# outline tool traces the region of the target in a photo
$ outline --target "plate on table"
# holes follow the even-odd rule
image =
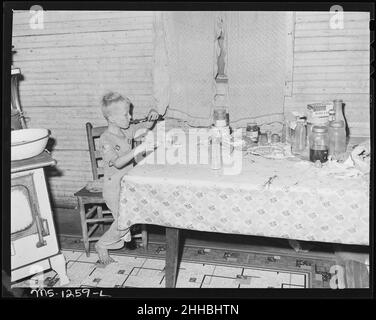
[[[248,153],[255,155],[261,156],[270,159],[277,159],[277,160],[281,159],[285,159],[291,157],[291,153],[288,153],[286,149],[282,146],[274,145],[268,145],[264,146],[257,146],[251,147],[247,149]]]

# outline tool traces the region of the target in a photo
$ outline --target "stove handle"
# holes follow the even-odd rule
[[[43,236],[47,236],[50,235],[49,226],[48,228],[48,223],[47,219],[42,219],[43,232]]]
[[[36,218],[36,223],[38,234],[39,241],[37,242],[36,247],[39,248],[47,245],[47,243],[43,238],[44,234],[45,236],[45,231],[43,227],[43,223],[45,219],[43,219],[38,215],[34,218]],[[36,212],[38,212],[37,210]]]

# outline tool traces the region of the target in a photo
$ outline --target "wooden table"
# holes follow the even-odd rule
[[[151,224],[165,226],[167,247],[166,260],[166,287],[174,287],[177,275],[179,242],[180,229],[294,239],[299,240],[362,245],[369,246],[369,176],[359,176],[348,178],[332,175],[323,168],[315,168],[311,162],[283,160],[270,160],[253,156],[243,159],[243,166],[241,174],[234,176],[227,176],[210,169],[210,165],[200,164],[141,164],[132,169],[122,180],[121,185],[119,213],[119,228],[127,228],[134,224]]]

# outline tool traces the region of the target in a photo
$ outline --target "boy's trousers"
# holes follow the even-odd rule
[[[108,249],[121,249],[124,245],[124,241],[129,242],[131,241],[131,236],[129,228],[122,230],[118,229],[119,206],[120,188],[120,182],[125,173],[125,170],[120,170],[119,172],[113,175],[109,178],[105,178],[104,182],[103,193],[103,197],[108,207],[112,213],[114,220],[110,227],[102,236],[97,242],[98,246],[104,247]]]

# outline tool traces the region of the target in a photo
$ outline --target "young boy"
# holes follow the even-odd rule
[[[101,136],[99,140],[99,145],[104,163],[104,176],[103,197],[113,216],[114,221],[107,232],[100,238],[95,247],[99,257],[99,262],[105,265],[115,261],[108,254],[108,249],[121,249],[124,245],[124,241],[128,242],[132,240],[129,229],[123,230],[118,230],[118,215],[120,184],[121,179],[131,168],[134,157],[146,150],[146,144],[142,144],[132,150],[132,141],[137,130],[143,128],[151,128],[159,115],[157,111],[151,109],[147,117],[150,122],[145,122],[135,125],[130,125],[130,109],[131,103],[129,99],[122,96],[118,93],[111,92],[102,97],[102,112],[108,123],[108,128]]]

